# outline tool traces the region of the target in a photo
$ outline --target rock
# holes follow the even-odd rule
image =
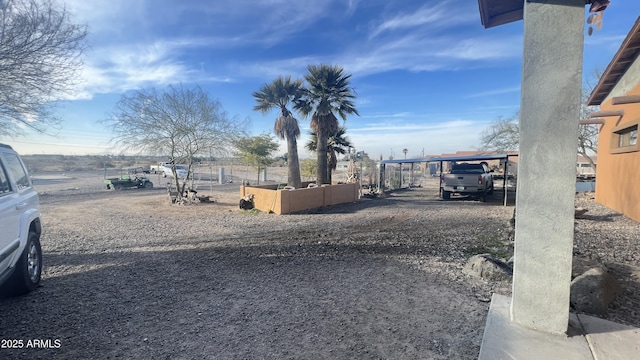
[[[511,256],[507,261],[506,263],[509,267],[513,268],[514,264],[514,262],[515,256]]]
[[[575,216],[576,218],[581,216],[588,212],[588,209],[580,208],[575,208]]]
[[[616,296],[621,293],[621,289],[616,279],[607,272],[605,268],[601,267],[595,267],[588,270],[574,279],[571,283],[570,301],[572,308],[577,311],[582,312],[599,315],[606,315],[609,304],[613,301]]]
[[[572,273],[571,278],[573,279],[579,276],[584,273],[589,269],[598,267],[606,269],[603,261],[599,255],[591,252],[583,254],[576,254],[574,251],[574,255],[572,261]]]
[[[512,276],[512,268],[503,261],[495,258],[488,254],[479,254],[471,257],[463,268],[463,273],[489,281],[501,281],[510,280]]]

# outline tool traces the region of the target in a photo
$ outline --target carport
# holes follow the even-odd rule
[[[414,164],[417,163],[439,163],[439,175],[443,175],[443,164],[446,162],[466,162],[498,160],[504,161],[505,167],[505,173],[503,179],[503,203],[506,207],[508,198],[507,184],[508,174],[508,166],[510,154],[486,154],[484,155],[465,156],[445,157],[419,158],[415,159],[410,159],[384,160],[380,162],[380,172],[378,178],[378,189],[382,189],[383,181],[385,170],[387,164],[400,164],[400,173],[402,174],[403,164],[411,164],[411,174],[413,174]],[[440,176],[439,185],[441,188],[442,182],[441,177]]]

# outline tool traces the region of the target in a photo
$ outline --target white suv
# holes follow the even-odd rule
[[[20,295],[31,291],[39,285],[41,277],[42,265],[42,253],[40,244],[41,226],[38,195],[34,189],[23,162],[18,155],[10,146],[0,143],[0,297],[8,295]]]

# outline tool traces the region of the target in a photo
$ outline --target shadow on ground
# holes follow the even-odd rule
[[[487,307],[464,289],[444,283],[435,275],[384,257],[364,256],[353,248],[327,252],[323,247],[288,247],[256,246],[219,248],[203,246],[196,249],[161,251],[132,251],[113,253],[62,255],[45,254],[45,261],[52,270],[43,280],[43,286],[28,296],[0,300],[1,311],[0,336],[4,339],[60,339],[61,345],[59,349],[0,350],[3,359],[21,353],[33,358],[223,358],[299,359],[404,358],[463,359],[477,358]],[[92,264],[89,271],[75,272],[76,265]]]

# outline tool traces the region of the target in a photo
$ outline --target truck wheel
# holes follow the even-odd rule
[[[11,278],[7,283],[7,289],[9,294],[14,295],[20,295],[25,294],[35,289],[39,284],[41,279],[42,263],[42,252],[38,234],[34,232],[30,232],[27,240],[27,244],[16,265],[16,269]]]
[[[149,181],[145,183],[144,187],[147,188],[151,188],[153,187],[153,183]]]
[[[116,190],[117,191],[122,189],[123,188],[122,185],[118,184],[117,184],[113,186],[114,190]]]
[[[487,200],[487,192],[483,192],[481,196],[480,197],[480,201],[482,202],[486,202]]]
[[[443,190],[442,193],[442,195],[443,199],[447,200],[450,199],[451,195],[451,193],[452,192]]]

